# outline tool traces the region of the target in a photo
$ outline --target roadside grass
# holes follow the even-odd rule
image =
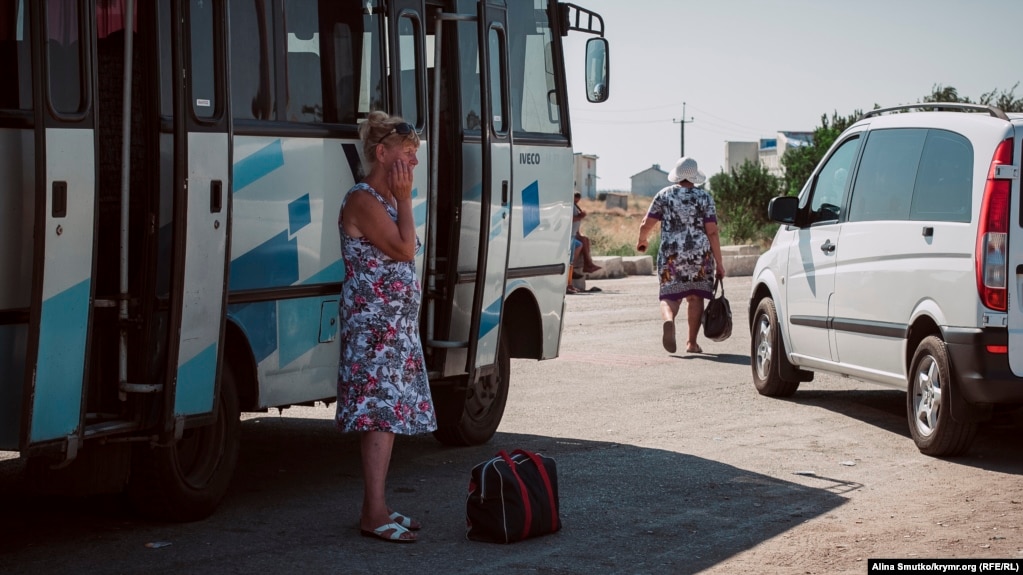
[[[660,242],[659,229],[655,229],[650,235],[648,248],[644,255],[635,250],[641,221],[649,204],[649,198],[628,198],[628,210],[616,207],[608,209],[603,201],[582,199],[579,204],[588,215],[582,220],[581,233],[590,238],[592,256],[623,256],[650,255],[656,258]]]

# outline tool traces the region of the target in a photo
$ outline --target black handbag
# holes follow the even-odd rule
[[[715,281],[714,295],[707,304],[704,310],[702,318],[704,336],[713,341],[723,341],[730,337],[732,330],[732,316],[729,303],[725,296],[722,282],[720,278]],[[720,288],[720,296],[716,295]]]
[[[471,540],[500,543],[510,543],[558,531],[561,527],[556,466],[554,458],[519,449],[509,454],[502,450],[494,457],[477,465],[472,469],[466,506],[467,538]]]

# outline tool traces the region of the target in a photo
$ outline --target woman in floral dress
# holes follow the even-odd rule
[[[411,208],[411,191],[419,139],[414,127],[383,112],[374,112],[359,128],[369,175],[350,190],[343,201],[338,223],[346,275],[342,287],[340,309],[340,348],[336,424],[344,432],[360,432],[364,487],[360,526],[361,534],[392,542],[415,543],[418,521],[390,509],[386,502],[386,478],[395,436],[434,432],[437,426],[419,335],[418,319],[421,295],[414,259],[420,245]]]
[[[707,180],[692,158],[681,157],[667,179],[674,184],[656,193],[640,227],[637,250],[644,253],[648,246],[648,236],[655,226],[660,222],[661,232],[657,263],[660,286],[659,300],[663,320],[662,343],[668,353],[676,352],[675,319],[683,298],[687,303],[688,334],[685,351],[700,354],[702,350],[697,341],[704,305],[704,299],[712,297],[716,279],[725,277],[714,202],[709,193],[699,187]]]

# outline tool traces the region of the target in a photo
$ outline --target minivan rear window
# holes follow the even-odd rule
[[[915,186],[910,214],[910,220],[925,221],[969,222],[971,218],[972,172],[974,156],[972,146],[967,138],[959,134],[941,130],[930,130],[923,150]]]
[[[905,220],[926,221],[970,222],[971,204],[973,149],[968,139],[959,134],[943,130],[925,129],[885,129],[871,132],[867,139],[854,184],[849,212],[849,221]]]

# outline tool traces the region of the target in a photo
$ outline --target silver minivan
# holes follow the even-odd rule
[[[817,370],[906,389],[910,432],[921,452],[939,457],[960,454],[969,448],[978,424],[1000,410],[1023,405],[1023,214],[1020,204],[1020,174],[1023,150],[1023,114],[1007,114],[994,107],[966,104],[929,103],[875,110],[842,132],[797,197],[776,197],[767,208],[772,220],[783,224],[755,267],[749,304],[752,373],[756,389],[765,396],[788,397]]]

